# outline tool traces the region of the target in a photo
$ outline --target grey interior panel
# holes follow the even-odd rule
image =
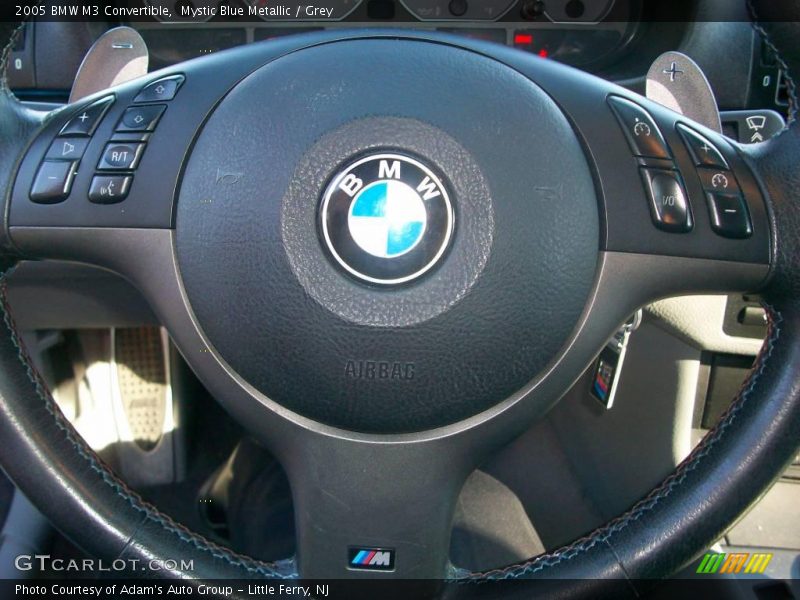
[[[723,331],[723,324],[728,297],[723,295],[698,295],[669,298],[653,303],[645,309],[657,325],[696,348],[710,352],[755,356],[763,344],[761,339],[729,336]]]
[[[627,354],[613,408],[608,411],[589,394],[591,378],[587,373],[553,410],[550,417],[570,462],[604,518],[609,518],[627,509],[669,473],[691,450],[691,426],[700,356],[699,350],[663,332],[646,317],[641,327],[631,335]]]
[[[116,327],[133,326],[157,323],[156,318],[136,288],[116,274],[95,267],[57,261],[30,261],[21,263],[8,279],[8,297],[16,322],[21,329],[50,329]]]
[[[726,539],[730,545],[740,546],[768,547],[800,550],[800,484],[781,481],[777,483],[727,535]]]
[[[580,480],[564,449],[564,440],[559,439],[551,422],[544,420],[525,433],[486,463],[482,469],[509,487],[521,500],[545,549],[557,547],[577,538],[601,524],[603,520],[595,506],[587,488]]]
[[[510,488],[485,472],[477,470],[468,478],[458,500],[455,511],[451,544],[451,560],[456,566],[472,570],[486,569],[513,563],[542,553],[545,549],[519,499]]]

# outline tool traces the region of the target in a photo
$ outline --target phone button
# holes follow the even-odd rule
[[[111,204],[120,202],[127,197],[133,178],[130,174],[122,176],[95,176],[92,181],[89,192],[88,197],[91,202],[99,204]]]

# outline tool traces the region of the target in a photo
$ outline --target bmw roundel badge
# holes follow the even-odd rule
[[[324,195],[320,211],[320,228],[327,248],[338,265],[350,274],[363,281],[379,284],[398,284],[410,281],[429,271],[445,253],[452,237],[454,226],[454,213],[448,193],[440,178],[430,169],[414,158],[400,154],[380,153],[361,158],[343,169],[330,183]]]

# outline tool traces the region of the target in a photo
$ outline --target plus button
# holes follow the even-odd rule
[[[673,61],[669,69],[665,69],[661,72],[670,76],[670,81],[673,82],[675,81],[678,74],[684,73],[684,71],[677,68],[676,62]]]

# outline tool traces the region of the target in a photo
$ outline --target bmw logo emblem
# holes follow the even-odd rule
[[[435,173],[416,159],[400,154],[381,153],[364,157],[346,167],[331,181],[324,195],[320,211],[321,233],[328,250],[337,264],[354,277],[375,284],[400,284],[416,279],[431,269],[443,256],[451,240],[454,227],[454,213],[446,187]]]

